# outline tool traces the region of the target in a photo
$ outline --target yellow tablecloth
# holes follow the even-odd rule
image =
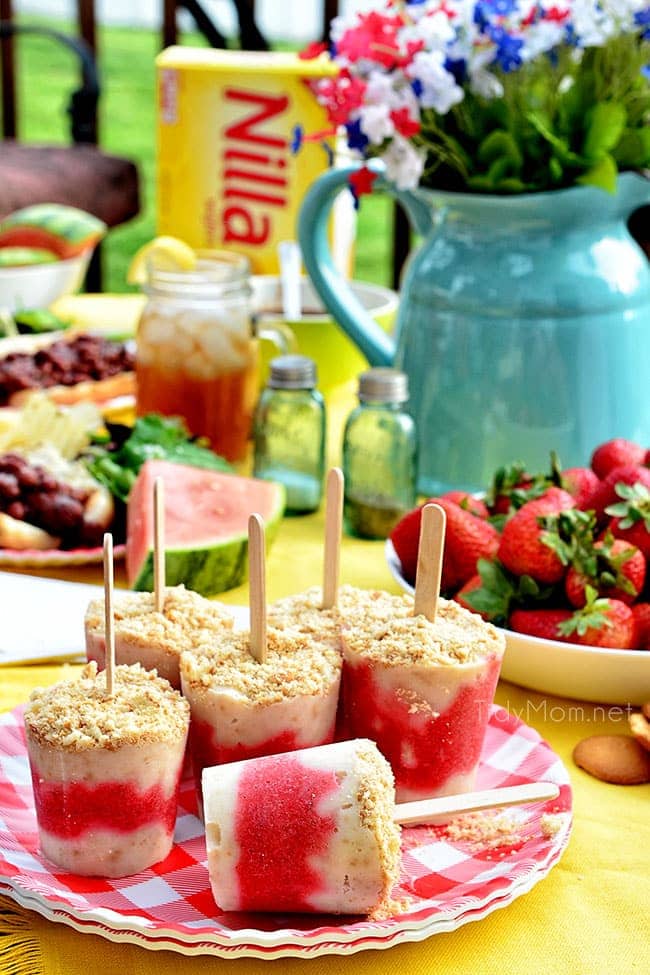
[[[484,919],[418,943],[346,956],[330,956],[307,961],[287,959],[274,963],[282,972],[311,975],[336,975],[344,971],[382,975],[443,972],[447,975],[526,973],[549,975],[646,972],[650,963],[650,786],[617,787],[596,781],[573,765],[570,752],[580,739],[593,733],[627,733],[627,721],[620,708],[609,709],[547,697],[501,682],[496,699],[541,733],[568,767],[574,789],[574,830],[566,853],[551,873],[528,893]],[[268,970],[269,961],[188,957],[168,951],[150,951],[139,946],[114,943],[95,935],[83,934],[19,908],[8,898],[0,898],[0,974],[12,975],[88,975],[89,971],[112,975],[195,975],[202,971],[224,972],[233,965],[241,975],[260,975]],[[323,514],[284,520],[268,559],[267,593],[269,601],[321,582]],[[341,582],[398,591],[384,563],[383,544],[345,539],[341,550]],[[32,687],[55,682],[67,671],[63,666],[37,666],[0,669],[0,711],[24,701]],[[55,574],[79,581],[99,581],[98,571],[77,569]],[[246,604],[248,587],[243,586],[219,597],[230,604]],[[334,446],[338,432],[336,423],[332,428]],[[118,571],[117,584],[124,580]]]

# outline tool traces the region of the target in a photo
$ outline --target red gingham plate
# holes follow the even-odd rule
[[[535,731],[501,708],[493,708],[486,736],[477,788],[490,788],[544,780],[558,783],[561,795],[555,801],[511,809],[507,814],[510,830],[499,847],[494,840],[454,840],[446,827],[411,827],[403,830],[401,879],[392,895],[404,905],[401,913],[382,921],[318,915],[220,913],[210,893],[203,828],[197,817],[193,784],[187,780],[181,788],[174,849],[166,860],[147,871],[121,880],[86,878],[60,872],[40,856],[22,720],[22,707],[0,718],[0,890],[18,902],[52,920],[117,941],[133,942],[152,949],[172,949],[183,953],[266,958],[351,953],[368,948],[384,948],[406,941],[417,941],[483,917],[531,889],[556,864],[568,841],[571,823],[571,791],[568,774],[560,760]]]

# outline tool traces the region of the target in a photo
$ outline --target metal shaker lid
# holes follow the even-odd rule
[[[359,377],[358,395],[361,402],[377,402],[400,403],[406,402],[409,398],[408,379],[406,374],[396,369],[385,367],[377,367],[362,373]]]
[[[274,358],[270,364],[270,375],[268,383],[269,387],[279,389],[310,389],[315,387],[317,382],[317,372],[315,362],[307,356],[291,354]]]

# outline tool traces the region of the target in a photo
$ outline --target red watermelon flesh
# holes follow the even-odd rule
[[[285,493],[281,484],[178,464],[161,460],[149,460],[142,466],[129,497],[127,515],[126,567],[129,584],[135,589],[152,591],[153,587],[153,489],[156,478],[161,477],[164,483],[165,559],[166,581],[168,585],[182,584],[208,597],[238,586],[247,576],[248,520],[251,513],[259,513],[265,521],[267,543],[272,541],[284,511]]]

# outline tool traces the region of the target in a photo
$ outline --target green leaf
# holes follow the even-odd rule
[[[500,130],[494,130],[479,145],[477,155],[478,161],[484,165],[488,165],[498,160],[507,160],[511,169],[520,171],[523,161],[522,154],[514,137],[508,132]]]
[[[650,128],[626,128],[623,133],[613,153],[619,168],[634,169],[639,169],[650,165]]]
[[[591,185],[596,186],[612,194],[616,193],[617,177],[618,170],[615,161],[611,155],[605,155],[601,160],[576,179],[576,183],[583,185]]]
[[[84,459],[90,473],[122,501],[127,500],[140,468],[147,459],[162,459],[186,465],[228,472],[233,470],[227,462],[201,443],[191,438],[182,420],[176,417],[164,417],[154,414],[138,418],[126,439],[117,447],[110,443],[106,446],[96,443]]]
[[[592,107],[587,114],[586,121],[586,132],[582,147],[582,154],[589,160],[600,161],[616,146],[624,129],[627,117],[626,110],[622,104],[615,102],[600,102]]]

